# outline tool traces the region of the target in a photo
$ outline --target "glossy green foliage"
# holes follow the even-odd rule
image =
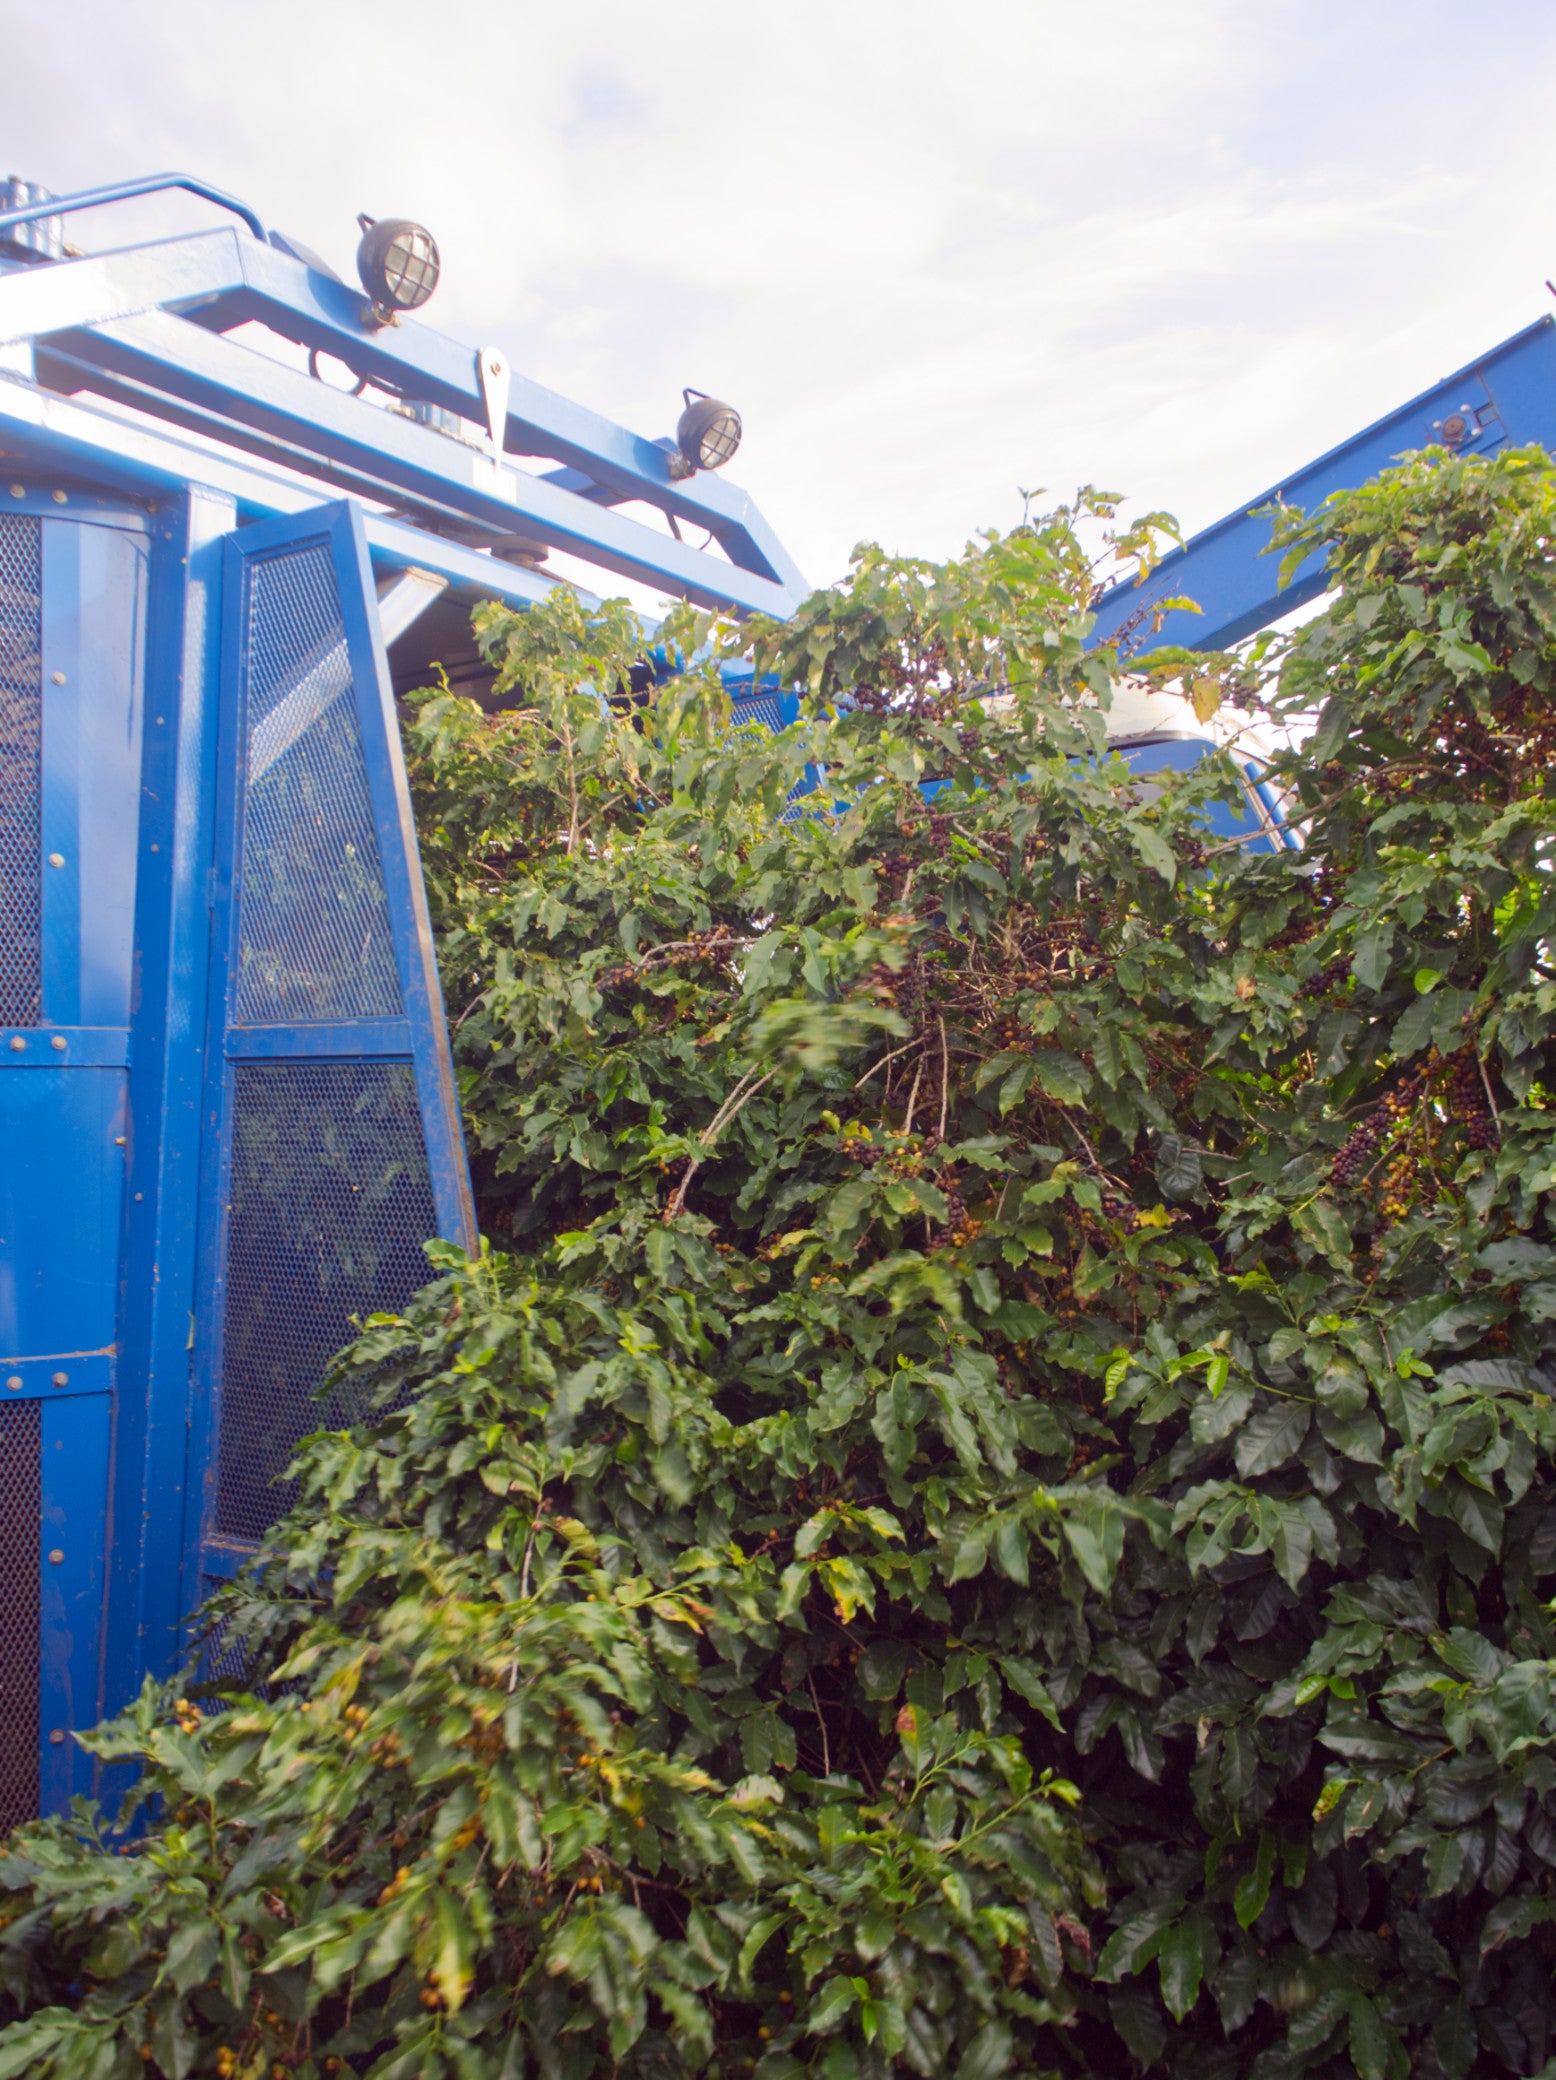
[[[1340,590],[1285,656],[1276,705],[1320,713],[1317,748],[1292,763],[1312,842],[1279,857],[1207,846],[1202,808],[1231,774],[1215,759],[1145,800],[1103,746],[1112,654],[1084,655],[1090,571],[1066,512],[936,569],[871,555],[785,627],[721,631],[683,616],[671,639],[744,648],[810,694],[809,720],[783,738],[734,737],[711,672],[627,702],[635,627],[567,599],[482,629],[517,707],[495,717],[433,692],[406,732],[488,1251],[364,1334],[344,1375],[378,1419],[305,1448],[300,1503],[213,1615],[262,1689],[152,1692],[94,1745],[140,1763],[153,1808],[129,1838],[85,1817],[21,1830],[1,1859],[6,2075],[664,2075],[995,2080],[1001,2073],[1389,2080],[1541,2071],[1556,2048],[1556,1698],[1551,1081],[1556,1048],[1548,773],[1556,480],[1542,457],[1424,458],[1282,533],[1334,544]]]

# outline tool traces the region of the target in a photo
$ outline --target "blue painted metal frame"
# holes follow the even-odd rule
[[[0,233],[19,226],[145,196],[177,190],[193,194],[239,216],[260,241],[268,237],[260,219],[246,204],[200,179],[176,172],[142,177],[72,194],[33,202],[0,212]]]
[[[191,1372],[205,1079],[205,1022],[210,956],[222,558],[237,512],[230,496],[192,488],[158,512],[153,547],[136,937],[140,964],[135,1057],[130,1073],[129,1182],[126,1209],[119,1410],[115,1446],[113,1518],[105,1643],[105,1700],[111,1705],[132,1696],[145,1673],[167,1674],[177,1656],[184,1621],[197,1596],[197,1577],[185,1573],[182,1532],[194,1410]]]
[[[1123,637],[1133,653],[1176,642],[1206,649],[1228,647],[1324,592],[1328,579],[1322,558],[1308,558],[1285,588],[1277,588],[1277,562],[1266,554],[1271,526],[1260,510],[1280,501],[1311,511],[1334,491],[1361,485],[1407,451],[1441,441],[1444,421],[1462,412],[1467,431],[1456,452],[1486,455],[1504,444],[1537,442],[1556,452],[1556,319],[1546,316],[1303,467],[1168,554],[1143,583],[1114,586],[1097,605],[1092,643]],[[1149,627],[1153,605],[1170,597],[1191,597],[1203,613],[1170,612],[1158,632]]]
[[[274,461],[307,467],[346,488],[413,505],[434,525],[462,518],[494,533],[521,531],[616,573],[664,586],[706,605],[787,614],[806,590],[801,575],[748,498],[717,476],[673,477],[667,444],[637,436],[523,378],[514,378],[497,454],[490,451],[479,354],[408,319],[384,327],[362,293],[260,239],[220,230],[95,256],[21,268],[0,278],[0,349],[31,349],[37,378],[65,391],[93,387],[183,424],[191,423]],[[346,395],[220,334],[255,322],[299,346],[330,353],[389,394],[439,406],[469,423],[475,442],[452,439],[358,396]],[[644,502],[718,540],[722,558],[610,510],[626,502]],[[538,473],[510,467],[507,455],[561,463],[562,469]],[[66,196],[48,206],[56,212],[78,206]]]
[[[360,509],[348,501],[236,530],[223,544],[221,657],[212,932],[205,1053],[206,1070],[188,1487],[183,1537],[185,1602],[196,1602],[201,1577],[230,1571],[240,1550],[210,1533],[219,1422],[226,1220],[232,1161],[233,1063],[243,1059],[399,1059],[413,1066],[439,1233],[474,1253],[477,1233],[448,1037],[391,686],[374,604],[371,559]],[[247,672],[246,571],[252,560],[313,543],[329,549],[344,625],[353,699],[379,850],[404,1017],[237,1027],[236,948],[242,875],[242,810],[247,762],[243,691]]]

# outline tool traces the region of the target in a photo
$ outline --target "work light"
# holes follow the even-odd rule
[[[684,408],[677,425],[676,440],[681,456],[690,471],[718,469],[736,453],[742,437],[742,422],[739,414],[732,406],[698,391],[687,389],[683,391]]]
[[[364,214],[357,218],[363,234],[357,253],[358,274],[375,308],[387,312],[419,309],[429,300],[439,281],[440,261],[436,242],[425,228],[406,219],[375,220]]]

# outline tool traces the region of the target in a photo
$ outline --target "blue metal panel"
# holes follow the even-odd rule
[[[130,1076],[130,1196],[124,1238],[121,1392],[115,1443],[112,1568],[105,1639],[105,1701],[114,1709],[134,1694],[144,1673],[168,1674],[178,1651],[180,1629],[197,1587],[182,1571],[202,1115],[216,758],[217,670],[223,544],[236,516],[230,497],[194,491],[158,512],[153,543],[136,937],[139,962],[134,1064]]]
[[[435,1222],[440,1233],[473,1249],[476,1228],[387,664],[378,632],[369,549],[360,513],[342,503],[240,530],[227,541],[224,581],[223,703],[220,735],[212,973],[195,1376],[186,1581],[244,1543],[227,1527],[233,1512],[214,1515],[224,1443],[237,1416],[223,1408],[232,1249],[249,1247],[235,1224],[243,1209],[236,1157],[242,1115],[238,1078],[294,1069],[298,1084],[328,1068],[397,1061],[413,1072]],[[254,935],[245,920],[250,896],[263,896],[262,922],[273,917],[275,857],[247,855],[247,845],[273,842],[274,821],[252,822],[249,805],[261,784],[273,784],[279,759],[304,754],[308,735],[327,724],[337,703],[349,704],[382,877],[402,1016],[265,1016],[241,964]],[[275,599],[297,597],[297,665],[275,663],[275,646],[255,621],[261,572],[304,569],[315,587],[327,568],[341,632],[337,648],[305,618],[299,577],[269,580]],[[283,1171],[299,1152],[285,1140],[277,1148]],[[274,1215],[285,1218],[284,1193]]]
[[[92,1790],[96,1767],[69,1736],[93,1726],[101,1715],[101,1668],[112,1401],[108,1392],[76,1392],[74,1378],[83,1368],[61,1365],[71,1382],[64,1390],[51,1389],[42,1406],[42,1450],[40,1746],[40,1804],[45,1813],[67,1810],[71,1796]]]
[[[1556,451],[1556,320],[1547,316],[1280,482],[1167,555],[1144,583],[1114,587],[1098,604],[1092,643],[1123,637],[1131,654],[1175,642],[1203,648],[1224,648],[1322,593],[1328,581],[1321,561],[1309,558],[1285,589],[1277,590],[1277,560],[1264,554],[1270,539],[1269,518],[1254,515],[1277,500],[1311,511],[1335,491],[1360,485],[1407,451],[1441,441],[1443,421],[1462,412],[1467,426],[1460,453],[1489,453],[1504,444],[1540,443]],[[1149,626],[1154,603],[1176,595],[1194,599],[1202,614],[1168,613],[1160,632]]]
[[[1134,772],[1144,775],[1169,771],[1189,772],[1219,748],[1209,739],[1166,739],[1115,747]],[[1252,852],[1277,851],[1284,847],[1263,828],[1263,821],[1252,812],[1251,805],[1241,808],[1229,801],[1216,801],[1205,811],[1205,822],[1210,834],[1219,839],[1247,839],[1246,849]],[[1279,810],[1268,804],[1270,816],[1279,819]],[[1258,768],[1249,766],[1249,787]]]
[[[117,1069],[41,1066],[42,1055],[7,1050],[0,1062],[0,1262],[0,1353],[11,1355],[111,1346],[114,1342],[125,1123],[125,1073]]]
[[[230,1059],[412,1059],[415,1043],[413,1024],[405,1017],[356,1021],[349,1024],[320,1024],[246,1028],[234,1027],[228,1033],[226,1051]]]
[[[0,1069],[55,1068],[72,1065],[96,1068],[127,1068],[130,1054],[130,1033],[126,1027],[0,1027]]]
[[[42,523],[43,684],[44,1016],[56,1024],[100,1027],[129,1025],[137,839],[134,812],[139,782],[146,545],[139,528],[79,524],[74,518]]]

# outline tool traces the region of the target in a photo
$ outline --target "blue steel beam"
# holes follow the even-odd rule
[[[234,364],[212,384],[201,367],[200,339],[255,321],[295,343],[339,358],[359,376],[408,398],[444,407],[477,426],[484,425],[485,401],[476,352],[409,320],[387,327],[372,323],[368,299],[339,281],[228,229],[0,276],[0,348],[56,341],[64,352],[92,361],[106,358],[93,345],[118,320],[169,313],[193,321],[169,333],[158,352],[142,359],[135,374],[150,389],[186,403],[197,388],[205,409],[242,421],[252,361]],[[619,525],[636,527],[650,579],[681,586],[689,559],[701,572],[706,602],[785,613],[800,599],[805,581],[750,499],[738,487],[707,473],[672,481],[668,451],[658,442],[632,433],[540,386],[515,376],[504,434],[504,454],[550,458],[588,484],[587,496],[570,475],[547,485],[544,479],[518,474],[523,486],[546,484],[533,515],[515,507],[497,524],[510,526],[516,517],[540,533],[561,492],[574,511],[575,554],[619,548]],[[637,523],[619,523],[596,537],[587,515],[599,516],[602,502],[643,501],[715,537],[731,564],[691,549],[678,555],[675,545]],[[393,416],[380,407],[352,397],[344,400],[362,417],[356,446],[383,454]],[[766,583],[765,588],[734,585],[723,574],[732,568]],[[450,488],[464,510],[457,475],[443,471],[445,496]],[[330,442],[318,452],[339,461]]]
[[[0,453],[27,467],[76,476],[89,473],[95,482],[144,499],[148,492],[181,497],[189,484],[201,484],[230,496],[243,520],[297,511],[320,502],[321,486],[258,467],[209,447],[196,448],[156,428],[104,416],[100,411],[0,374]],[[498,599],[515,606],[529,605],[554,589],[555,580],[416,527],[408,521],[369,510],[364,519],[375,568],[388,573],[414,565],[444,576],[463,597]],[[596,604],[593,595],[583,593],[585,604]]]
[[[697,603],[785,615],[799,602],[790,588],[734,566],[502,462],[477,448],[354,397],[220,335],[188,327],[166,312],[151,312],[62,335],[62,350],[149,385],[173,387],[180,398],[278,439],[290,454],[306,449],[373,481],[381,495],[422,500],[468,517],[496,534],[521,530],[618,575],[674,589]]]
[[[752,574],[499,461],[489,453],[340,391],[235,341],[191,327],[165,312],[153,312],[62,335],[62,350],[151,386],[170,386],[180,398],[280,440],[292,456],[300,449],[324,456],[379,486],[380,494],[429,501],[441,511],[463,514],[496,534],[521,531],[628,578],[671,587],[700,603],[785,615],[798,603],[792,592],[769,577]]]
[[[1205,649],[1225,648],[1320,594],[1328,583],[1323,558],[1310,556],[1285,587],[1277,590],[1277,560],[1267,555],[1271,522],[1259,510],[1279,501],[1311,512],[1334,492],[1363,484],[1405,452],[1443,441],[1443,422],[1462,413],[1467,426],[1456,452],[1487,454],[1506,444],[1539,443],[1556,452],[1556,319],[1545,317],[1275,485],[1166,556],[1144,582],[1113,587],[1098,604],[1092,644],[1122,638],[1130,655],[1174,642]],[[1202,609],[1200,616],[1174,610],[1153,630],[1155,604],[1170,597],[1188,597]]]

